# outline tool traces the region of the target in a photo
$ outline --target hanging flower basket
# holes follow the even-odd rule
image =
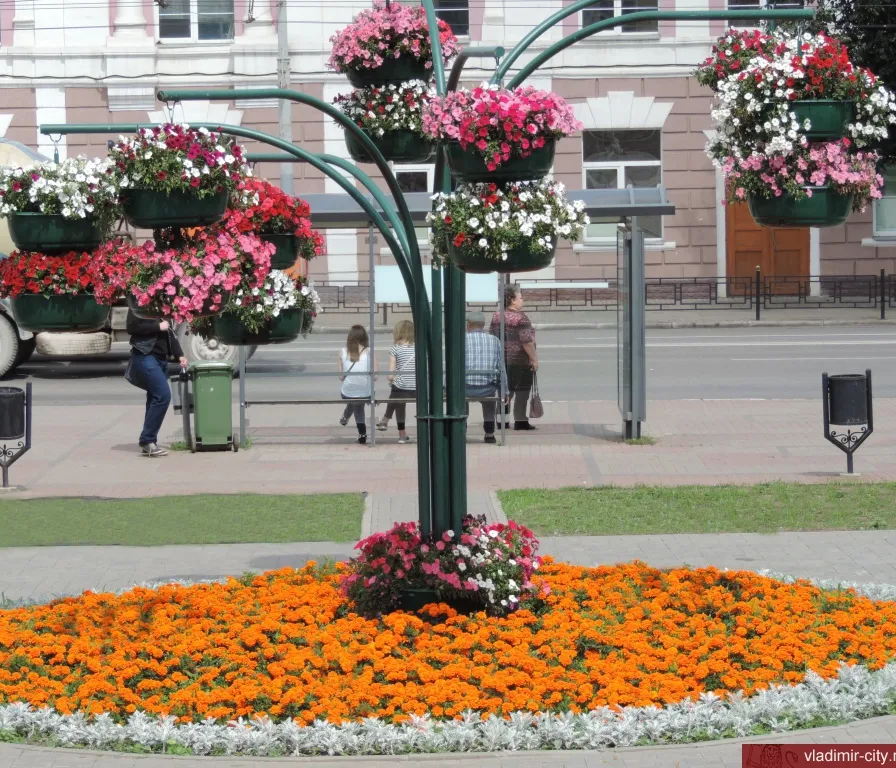
[[[364,132],[371,140],[386,160],[398,164],[426,163],[431,161],[435,152],[435,145],[417,134],[410,130],[397,130],[386,133],[382,136],[376,136],[367,131]],[[373,159],[368,153],[359,139],[351,131],[345,131],[346,145],[351,158],[360,163],[374,163]]]
[[[810,125],[809,129],[801,128],[802,131],[810,141],[829,140],[840,139],[847,135],[849,126],[855,115],[855,103],[850,101],[824,99],[794,101],[789,105],[790,111],[794,113],[797,122],[802,127],[807,119]]]
[[[255,330],[251,330],[243,323],[238,315],[228,311],[212,319],[212,334],[218,342],[229,345],[263,345],[287,343],[294,340],[300,335],[305,324],[305,311],[298,307],[281,311],[279,315]]]
[[[97,218],[92,216],[75,219],[67,218],[61,214],[50,214],[18,211],[9,215],[9,230],[11,238],[18,249],[24,251],[57,254],[75,251],[79,252],[90,251],[99,246],[103,239],[103,232]]]
[[[136,296],[129,294],[126,299],[129,308],[137,316],[144,319],[171,320],[173,314],[170,304],[150,301],[147,305],[140,305]],[[221,313],[231,296],[231,291],[217,291],[207,298],[201,307],[190,312],[190,318],[206,318],[213,317]]]
[[[750,194],[748,198],[749,209],[756,223],[761,226],[783,228],[828,227],[836,226],[845,223],[853,207],[854,193],[839,194],[828,187],[809,187],[806,192],[811,192],[811,196],[798,198],[786,193],[779,197],[766,198]]]
[[[271,258],[271,268],[283,270],[288,269],[294,265],[299,257],[300,242],[299,238],[291,234],[260,234],[259,237],[265,242],[273,244],[275,248],[274,253]]]
[[[473,146],[464,150],[459,143],[451,142],[446,145],[446,155],[452,175],[459,181],[465,183],[496,182],[508,182],[543,179],[549,173],[554,161],[556,144],[555,140],[546,140],[544,146],[535,150],[527,157],[513,157],[490,171],[486,159]]]
[[[85,294],[68,294],[48,296],[22,293],[9,299],[17,325],[23,330],[34,333],[47,332],[94,332],[106,327],[111,307],[98,304],[93,295]]]
[[[534,271],[548,267],[554,260],[556,248],[556,241],[550,249],[537,249],[525,244],[516,247],[506,252],[506,259],[499,260],[483,254],[471,248],[456,248],[452,242],[448,244],[449,257],[454,266],[463,272],[474,274],[484,274],[496,272],[502,274]]]
[[[225,191],[201,198],[188,192],[178,191],[169,192],[146,189],[130,189],[122,192],[122,205],[127,219],[133,226],[148,229],[183,228],[207,226],[218,222],[226,212],[229,194]]]
[[[500,188],[497,184],[479,184],[459,187],[454,193],[435,195],[433,211],[426,218],[433,231],[433,260],[437,263],[451,262],[462,271],[476,273],[533,271],[551,265],[560,237],[575,242],[589,222],[583,201],[568,202],[560,182],[543,181],[539,182],[517,182]]]
[[[386,58],[381,65],[374,69],[352,69],[345,72],[346,76],[351,84],[357,88],[364,88],[383,85],[398,84],[413,80],[428,80],[432,73],[426,66],[426,62],[404,55],[397,59],[393,58]]]

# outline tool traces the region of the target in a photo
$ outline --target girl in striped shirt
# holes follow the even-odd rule
[[[415,371],[415,335],[413,322],[404,319],[396,324],[393,332],[394,344],[390,351],[389,366],[390,374],[388,378],[391,385],[390,401],[398,399],[414,399],[416,386]],[[383,431],[387,429],[390,418],[395,414],[399,433],[399,443],[410,443],[406,430],[406,403],[402,402],[389,402],[384,416],[377,424],[377,429]]]

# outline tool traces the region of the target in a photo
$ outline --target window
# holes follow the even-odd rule
[[[885,184],[882,198],[874,202],[874,237],[879,238],[896,239],[896,165],[884,167],[883,174]]]
[[[421,192],[431,194],[433,183],[434,166],[403,166],[399,169],[392,168],[400,189],[404,194]],[[415,228],[416,236],[421,247],[429,243],[429,227],[424,226]]]
[[[586,27],[601,21],[641,11],[658,10],[658,0],[598,0],[589,7],[582,10],[582,26]],[[647,32],[658,32],[658,21],[642,21],[623,24],[611,31],[626,33]]]
[[[470,24],[469,19],[469,0],[433,0],[433,6],[437,17],[450,25],[454,34],[458,36],[468,36]],[[412,5],[421,5],[420,0],[400,0],[403,4]]]
[[[583,131],[583,163],[584,185],[586,189],[605,189],[633,187],[655,187],[662,183],[661,148],[661,128],[653,129],[608,131],[590,130]],[[591,240],[615,239],[617,220],[598,221],[586,228],[586,239]],[[647,237],[662,239],[662,218],[658,216],[640,217],[639,222]]]
[[[158,12],[159,38],[163,40],[229,40],[234,38],[234,0],[166,0],[165,7],[160,6]]]
[[[728,10],[759,10],[765,8],[771,8],[780,10],[795,9],[803,9],[805,6],[805,0],[728,0],[727,7]],[[754,29],[760,27],[762,22],[758,20],[730,20],[727,22],[729,27]]]

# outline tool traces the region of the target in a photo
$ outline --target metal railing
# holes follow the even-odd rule
[[[758,268],[753,276],[733,277],[686,277],[648,278],[644,281],[647,311],[727,310],[752,313],[756,320],[761,319],[763,310],[810,309],[876,309],[881,319],[886,319],[887,308],[896,308],[896,274],[888,275],[882,268],[879,274],[862,275],[790,276],[764,276]],[[539,312],[617,311],[617,280],[612,278],[576,278],[559,280],[525,279],[526,309]],[[348,285],[315,280],[315,286],[321,298],[323,314],[369,314],[369,281],[361,281]],[[376,309],[386,325],[390,313],[409,313],[408,304],[377,304]],[[468,309],[492,312],[496,306],[468,304]],[[602,283],[605,287],[595,287],[595,283]],[[581,282],[583,287],[572,287]]]

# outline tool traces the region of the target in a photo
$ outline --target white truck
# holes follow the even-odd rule
[[[112,308],[107,327],[96,333],[43,333],[33,334],[18,327],[8,299],[0,299],[0,377],[8,375],[35,353],[55,357],[97,356],[110,352],[112,342],[126,342],[130,339],[126,331],[127,306],[123,303]],[[183,325],[176,330],[185,354],[191,362],[205,360],[229,362],[236,370],[239,348],[222,344],[213,339],[208,340],[190,333],[189,326]],[[20,143],[7,139],[0,139],[0,166],[24,166],[50,159]],[[6,218],[0,221],[0,258],[5,258],[15,247],[10,238]],[[122,229],[119,234],[134,237],[133,232]],[[249,356],[255,351],[250,347]]]

